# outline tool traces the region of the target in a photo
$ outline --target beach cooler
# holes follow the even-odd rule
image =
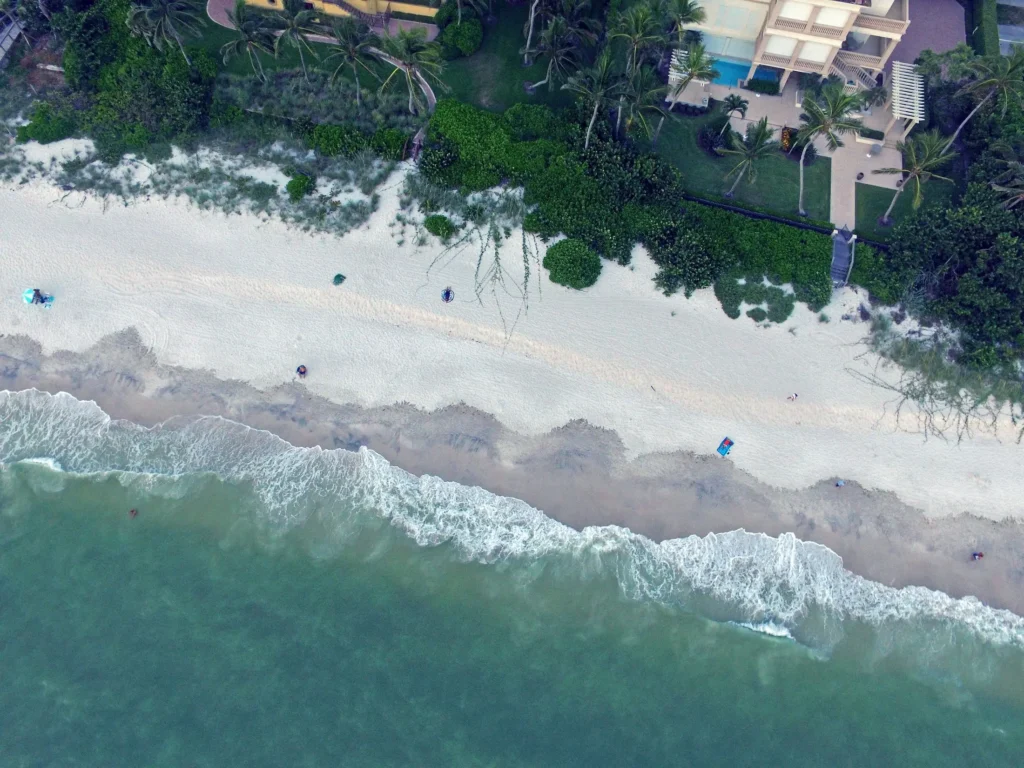
[[[722,457],[726,457],[729,453],[734,444],[734,442],[730,438],[726,437],[721,441],[717,451]]]

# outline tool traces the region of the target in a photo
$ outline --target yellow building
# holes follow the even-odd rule
[[[306,8],[329,16],[345,16],[352,15],[361,16],[382,17],[389,13],[400,13],[423,18],[423,22],[429,22],[436,14],[438,9],[424,5],[383,0],[307,0],[305,4]],[[282,4],[281,0],[246,0],[247,4],[269,10],[279,10]]]

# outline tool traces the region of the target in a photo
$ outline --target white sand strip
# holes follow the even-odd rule
[[[529,306],[509,339],[490,294],[478,303],[474,293],[475,250],[427,270],[440,248],[398,244],[390,226],[398,209],[395,178],[368,226],[340,239],[305,235],[253,217],[203,213],[184,204],[157,200],[126,207],[71,196],[62,204],[55,189],[38,183],[0,191],[0,332],[31,335],[48,350],[84,350],[110,333],[134,326],[163,363],[208,369],[264,388],[291,379],[299,362],[309,366],[308,388],[331,399],[369,406],[406,402],[431,409],[460,401],[494,414],[513,430],[535,435],[579,418],[619,433],[630,455],[681,449],[710,454],[727,434],[737,443],[728,460],[774,486],[796,489],[835,475],[888,491],[933,515],[968,511],[992,517],[1019,516],[1024,498],[1024,460],[1008,429],[998,438],[982,434],[959,446],[897,429],[888,404],[892,395],[853,377],[848,370],[872,371],[876,361],[858,344],[867,326],[838,320],[860,301],[849,290],[825,311],[834,320],[824,325],[800,304],[789,322],[767,329],[725,316],[710,290],[688,299],[658,295],[651,281],[656,267],[639,248],[631,270],[609,263],[597,285],[583,293],[566,290],[534,275]],[[49,310],[23,304],[21,293],[36,286],[58,297]],[[508,267],[521,269],[517,235],[502,250]],[[439,296],[446,285],[455,289],[455,302],[445,305]],[[506,319],[515,314],[517,302],[503,299]],[[330,284],[337,271],[349,278],[340,288]]]

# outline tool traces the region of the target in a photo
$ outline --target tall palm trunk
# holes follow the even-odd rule
[[[677,105],[677,104],[680,99],[683,92],[689,84],[691,80],[685,79],[680,82],[680,86],[673,95],[673,97],[670,102],[669,112]]]
[[[456,0],[457,4],[457,24],[461,25],[462,21],[462,0]]]
[[[733,184],[729,190],[726,194],[726,198],[731,198],[734,196],[734,192],[740,181],[745,174],[747,169],[743,168],[738,174]]]
[[[657,142],[662,128],[666,118],[662,115],[659,122],[652,139],[652,148],[656,147]]]
[[[247,52],[250,59],[250,63],[253,70],[258,76],[261,81],[266,82],[266,77],[257,53],[254,53],[252,47],[247,46]]]
[[[899,196],[903,190],[903,185],[896,190],[896,191],[882,219],[883,224],[887,224],[891,223],[891,213]]]
[[[309,82],[307,69],[305,64],[301,41],[297,46],[304,75],[304,78],[307,83]]]
[[[593,127],[597,118],[600,106],[600,100],[595,100],[591,119],[588,126],[585,139],[585,149],[589,148],[589,141]]]
[[[799,187],[798,210],[800,216],[806,216],[807,214],[804,208],[804,174],[805,166],[804,164],[807,151],[811,144],[810,138],[808,139],[800,155],[799,168]]]
[[[357,63],[353,60],[352,65],[356,88],[356,96],[357,108],[361,108],[360,86],[358,74],[358,70]]]
[[[179,46],[181,52],[186,61],[187,65],[191,68],[192,64],[182,44],[181,38],[175,35],[175,39]]]
[[[546,77],[541,81],[532,84],[530,87],[531,90],[535,90],[542,85],[547,84],[551,78],[551,74],[553,66],[553,60],[550,62],[546,72]]]
[[[995,91],[993,90],[988,93],[970,112],[959,125],[949,141],[948,145],[952,145],[956,140],[966,124],[987,101],[994,95]]]
[[[616,120],[615,135],[617,139],[619,137],[622,114],[624,106],[624,97],[620,96],[617,109],[617,118]]]
[[[529,52],[532,39],[536,10],[541,0],[534,0],[530,7],[527,38],[524,50],[524,67],[530,64]]]

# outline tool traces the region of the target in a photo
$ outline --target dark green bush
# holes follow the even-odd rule
[[[447,0],[440,5],[437,12],[433,18],[433,22],[439,29],[443,30],[452,23],[456,21],[458,14],[458,7],[455,0]],[[463,8],[463,20],[474,13],[467,8]]]
[[[970,44],[979,55],[1000,56],[1000,48],[998,24],[998,0],[966,0],[966,6],[969,17],[967,28],[970,32]]]
[[[780,90],[778,81],[774,80],[758,79],[757,78],[746,81],[745,88],[754,92],[769,95],[777,95]]]
[[[457,228],[453,222],[446,216],[439,214],[435,214],[427,217],[424,221],[424,226],[427,231],[445,241],[449,239],[457,232]]]
[[[462,23],[451,23],[446,26],[440,36],[440,41],[445,58],[453,59],[471,55],[480,48],[483,38],[483,29],[482,24],[478,18],[468,18],[464,8]]]
[[[311,131],[311,144],[320,154],[328,157],[340,155],[346,157],[350,157],[366,147],[368,143],[367,137],[356,128],[346,125],[319,124]]]
[[[511,107],[503,113],[504,122],[513,138],[520,141],[531,141],[544,138],[556,140],[564,138],[566,127],[562,120],[547,106],[520,103]]]
[[[35,105],[31,114],[29,124],[17,128],[17,141],[21,142],[34,141],[45,144],[68,138],[74,134],[76,126],[73,114],[66,110],[60,109],[46,102],[40,102]]]
[[[768,317],[768,313],[762,307],[755,307],[747,311],[747,316],[758,323],[764,322]]]
[[[902,297],[903,287],[898,275],[887,267],[884,254],[871,246],[860,242],[855,245],[853,266],[850,276],[850,282],[868,290],[871,296],[884,304],[893,305],[898,303]]]
[[[316,188],[316,178],[305,174],[299,173],[292,178],[286,185],[286,190],[292,202],[297,202],[306,196],[313,194]]]
[[[885,140],[885,136],[884,132],[865,127],[861,127],[858,132],[861,137],[881,141]]]
[[[713,157],[718,158],[722,157],[718,150],[722,149],[726,146],[727,137],[731,129],[722,132],[722,124],[715,121],[701,126],[697,133],[696,140],[699,147]]]
[[[595,283],[600,274],[602,266],[600,257],[582,241],[571,239],[566,239],[549,248],[543,260],[543,267],[549,271],[552,282],[579,290],[589,287]]]
[[[383,159],[391,161],[400,161],[404,159],[409,137],[403,131],[392,128],[379,128],[372,136],[370,140],[370,148]]]

